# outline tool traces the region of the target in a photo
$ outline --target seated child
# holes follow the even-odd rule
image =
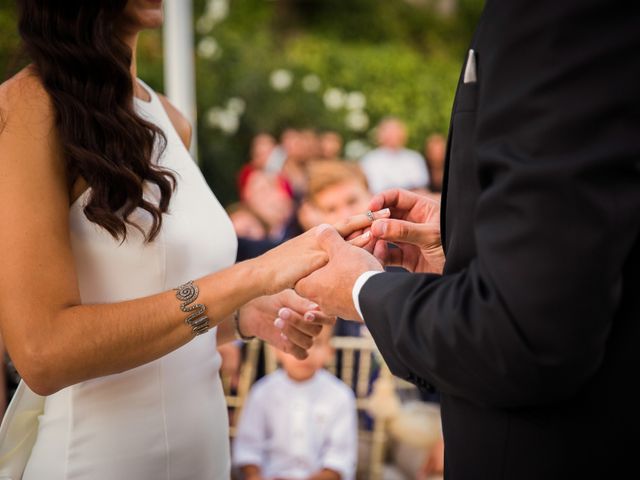
[[[277,356],[282,368],[256,382],[250,393],[242,411],[233,445],[233,466],[242,473],[241,477],[248,480],[269,479],[350,480],[354,478],[357,460],[357,426],[355,398],[351,389],[323,368],[332,353],[330,345],[331,328],[325,327],[315,340],[306,360],[299,360],[277,350]]]

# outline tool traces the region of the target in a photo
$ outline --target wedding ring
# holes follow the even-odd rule
[[[366,213],[367,216],[370,221],[373,222],[374,220],[374,216],[372,211],[370,210],[369,209]]]

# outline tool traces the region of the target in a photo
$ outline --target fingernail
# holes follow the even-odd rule
[[[285,307],[284,307],[280,309],[278,313],[279,317],[286,320],[287,319],[291,316],[291,313],[289,309]]]
[[[317,226],[316,233],[319,234],[320,234],[326,230],[331,228],[333,227],[329,224],[324,223]]]
[[[368,231],[361,235],[360,234],[360,238],[363,240],[368,240],[371,236],[371,231]]]
[[[305,313],[304,317],[303,317],[305,321],[310,322],[311,322],[315,320],[315,316],[312,312],[309,312]]]
[[[316,303],[310,303],[307,309],[308,310],[315,310],[319,308],[319,305]]]
[[[378,212],[379,216],[384,217],[389,217],[390,215],[390,209],[388,208],[384,208],[386,209],[381,210]]]
[[[286,341],[287,339],[288,341],[288,338],[282,331],[280,335],[282,339]]]
[[[284,320],[281,318],[279,317],[274,320],[274,326],[279,329],[283,329],[285,325],[285,324]]]

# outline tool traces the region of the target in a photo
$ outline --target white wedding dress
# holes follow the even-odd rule
[[[46,398],[44,411],[39,420],[38,437],[25,471],[24,480],[228,480],[230,466],[227,411],[219,377],[220,358],[216,350],[216,331],[212,330],[175,351],[153,362],[119,374],[98,378],[68,387]],[[145,244],[139,231],[129,227],[127,241],[121,244],[105,231],[85,218],[81,208],[89,198],[86,191],[70,208],[70,233],[82,302],[86,304],[119,302],[159,293],[233,264],[236,256],[237,240],[230,220],[206,183],[172,125],[158,97],[147,87],[151,96],[150,102],[135,99],[137,113],[163,129],[167,139],[166,151],[157,161],[177,173],[177,185],[159,235],[151,244]],[[145,228],[149,225],[149,214],[139,210],[134,213],[134,220]],[[150,199],[158,199],[157,190],[147,186],[145,195]],[[86,321],[86,341],[91,342],[91,320]]]

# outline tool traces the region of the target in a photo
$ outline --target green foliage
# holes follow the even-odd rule
[[[338,130],[347,141],[357,139],[371,143],[373,128],[382,117],[393,115],[403,118],[409,126],[411,147],[421,149],[426,135],[433,132],[446,133],[455,86],[473,28],[483,4],[482,0],[459,0],[455,15],[443,17],[428,6],[416,7],[403,0],[281,0],[267,2],[263,0],[229,0],[229,13],[208,31],[200,27],[194,43],[210,55],[197,55],[197,80],[199,160],[206,178],[223,203],[235,200],[235,174],[247,157],[251,137],[262,130],[278,135],[286,126]],[[138,50],[138,74],[154,88],[162,92],[162,38],[160,30],[141,34]],[[19,41],[16,31],[15,2],[1,2],[0,7],[0,72],[4,73],[18,48]],[[355,92],[363,94],[367,104],[354,109],[369,122],[366,128],[350,128],[346,119],[353,107],[328,108],[324,96],[331,89],[340,96]],[[274,89],[271,82],[273,71],[284,70],[292,84],[281,90]],[[193,0],[196,25],[205,13],[210,0]],[[230,123],[226,132],[210,120],[221,112]],[[228,117],[232,104],[239,115]]]
[[[15,2],[4,2],[0,3],[0,79],[3,79],[15,73],[16,63],[19,58],[19,39],[17,31],[17,24]]]

